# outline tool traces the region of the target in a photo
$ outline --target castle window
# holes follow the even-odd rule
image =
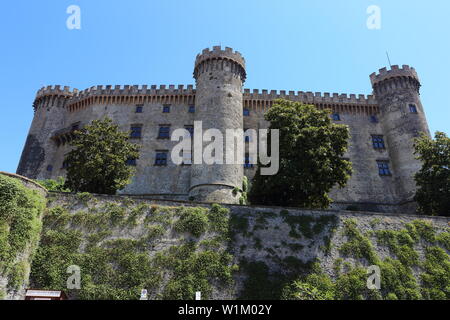
[[[244,108],[243,111],[243,115],[246,116],[250,116],[250,110],[248,108]]]
[[[374,149],[384,149],[385,147],[384,140],[382,135],[372,135],[372,141]]]
[[[132,158],[130,158],[126,160],[126,164],[130,166],[136,166],[137,164],[137,160]]]
[[[130,138],[134,139],[138,139],[141,138],[142,126],[143,125],[134,125],[130,127],[132,128],[131,129]]]
[[[192,163],[192,153],[190,152],[185,152],[187,153],[183,153],[183,158],[182,165],[191,165]]]
[[[339,113],[335,113],[333,114],[332,115],[332,119],[335,121],[340,121],[341,119]]]
[[[170,109],[171,105],[164,105],[163,108],[163,113],[170,113]]]
[[[61,169],[67,169],[69,165],[68,161],[64,160],[66,161],[63,161]]]
[[[409,109],[411,113],[418,113],[417,108],[415,104],[409,104]]]
[[[50,172],[52,172],[53,168],[53,166],[52,165],[48,165],[47,167],[47,171]]]
[[[191,139],[192,138],[194,134],[194,127],[191,125],[186,125],[185,128],[190,134]]]
[[[253,168],[254,166],[251,162],[251,158],[249,154],[246,154],[245,157],[244,164],[244,168]]]
[[[71,129],[71,131],[75,131],[79,130],[80,124],[80,122],[79,122],[72,124]]]
[[[249,130],[245,128],[244,131],[244,140],[245,142],[249,142],[251,141],[251,137],[250,134],[246,134],[246,131]]]
[[[136,108],[135,113],[143,113],[143,106],[141,105],[137,105]]]
[[[374,123],[378,123],[378,119],[376,115],[371,115],[370,118],[370,122]]]
[[[378,160],[377,163],[380,177],[381,176],[390,176],[391,174],[389,167],[389,162],[384,160]]]
[[[166,125],[161,125],[159,129],[158,138],[159,139],[169,139],[170,137],[170,126]]]
[[[157,151],[156,154],[155,165],[158,166],[165,166],[167,165],[167,161],[168,151]]]
[[[190,105],[188,111],[190,113],[195,113],[195,105]]]

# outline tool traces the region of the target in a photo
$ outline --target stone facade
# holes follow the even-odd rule
[[[335,201],[331,208],[344,209],[353,204],[361,210],[388,212],[413,212],[415,207],[412,201],[415,185],[412,177],[421,165],[413,156],[412,139],[421,132],[429,133],[419,94],[420,82],[415,70],[408,66],[392,66],[391,71],[384,68],[370,76],[374,91],[372,95],[339,94],[305,92],[241,89],[246,78],[245,61],[241,54],[229,48],[214,47],[199,54],[195,62],[194,75],[196,86],[138,86],[95,86],[82,91],[59,86],[49,86],[39,90],[33,105],[35,114],[18,168],[16,173],[35,179],[55,178],[66,174],[63,166],[64,156],[69,150],[68,142],[73,136],[73,130],[99,118],[110,117],[126,131],[134,127],[141,127],[141,137],[133,140],[142,146],[133,181],[120,193],[157,197],[165,199],[192,199],[209,202],[235,203],[238,197],[233,196],[232,189],[241,185],[243,174],[252,179],[256,169],[236,165],[175,165],[169,160],[166,165],[155,165],[157,153],[168,152],[177,144],[166,137],[159,137],[160,127],[169,127],[170,131],[191,126],[198,120],[202,120],[203,128],[258,129],[269,127],[263,116],[278,97],[315,105],[321,109],[332,109],[338,123],[349,125],[351,136],[348,153],[344,156],[352,161],[354,172],[346,187],[332,191],[331,196]],[[142,106],[142,113],[135,112]]]

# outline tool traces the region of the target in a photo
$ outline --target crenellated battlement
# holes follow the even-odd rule
[[[214,46],[212,50],[208,48],[204,49],[201,54],[197,55],[195,63],[195,67],[202,62],[206,60],[209,60],[221,58],[226,58],[234,61],[239,64],[245,69],[245,60],[241,53],[237,51],[235,51],[231,47],[226,47],[222,50],[221,46]]]
[[[393,65],[389,71],[386,67],[379,69],[379,73],[378,74],[374,72],[370,75],[370,79],[373,86],[385,80],[391,79],[392,78],[401,77],[412,78],[420,82],[416,71],[414,68],[407,65],[403,65],[401,68],[397,65]]]
[[[305,92],[301,91],[269,90],[263,89],[261,92],[257,89],[252,90],[248,89],[244,89],[244,100],[249,99],[272,100],[282,98],[295,101],[299,101],[313,103],[336,103],[366,105],[376,105],[377,101],[373,95],[368,95],[360,94],[358,95],[354,94],[346,95],[348,94],[330,93],[326,92],[322,94],[321,92]]]
[[[204,49],[201,54],[198,54],[196,58],[194,70],[193,75],[196,80],[198,79],[199,75],[206,72],[210,72],[214,70],[227,70],[232,73],[241,78],[242,82],[245,82],[246,78],[245,64],[245,60],[241,54],[237,51],[233,51],[233,48],[226,47],[223,49],[219,46],[214,46],[212,50],[208,48]]]
[[[68,86],[63,86],[62,89],[60,85],[55,85],[53,86],[49,85],[51,86],[43,87],[37,91],[36,98],[39,98],[45,96],[56,95],[60,95],[71,96],[77,93],[78,89],[74,88],[72,89]]]

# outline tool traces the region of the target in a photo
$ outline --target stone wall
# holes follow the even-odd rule
[[[447,256],[442,262],[447,281],[450,276],[448,255],[449,251],[449,218],[330,210],[302,210],[291,208],[222,205],[230,211],[229,217],[213,224],[211,219],[205,230],[192,223],[189,230],[181,229],[179,222],[187,212],[200,212],[210,219],[211,215],[219,213],[208,204],[185,201],[152,200],[137,197],[76,195],[52,193],[49,198],[50,215],[45,222],[43,238],[47,246],[53,238],[65,243],[64,235],[79,231],[80,244],[75,253],[84,254],[88,251],[87,260],[94,259],[87,247],[109,248],[108,255],[114,255],[114,246],[126,244],[130,253],[137,248],[141,258],[149,259],[139,264],[138,269],[146,270],[145,263],[151,265],[163,277],[152,282],[153,288],[148,287],[151,299],[172,298],[190,298],[191,284],[198,284],[205,292],[204,298],[215,299],[255,298],[279,298],[280,288],[292,280],[310,273],[314,262],[318,263],[323,273],[335,280],[346,276],[357,268],[365,268],[374,263],[373,253],[382,264],[389,257],[397,261],[402,258],[403,250],[414,258],[410,265],[404,265],[416,279],[417,291],[427,297],[421,277],[426,270],[422,267],[428,248],[442,248]],[[32,271],[32,279],[36,287],[53,284],[53,289],[64,289],[66,264],[72,264],[76,259],[62,263],[59,270],[62,274],[59,282],[43,281],[39,273],[54,267],[45,263],[45,245],[42,245]],[[214,262],[222,261],[221,271],[206,268],[202,271],[187,269],[196,280],[191,283],[189,277],[183,276],[183,264],[186,268],[215,254],[219,255]],[[380,237],[385,234],[396,236],[395,231],[410,232],[411,246],[400,249],[387,246]],[[98,289],[94,280],[85,291],[69,291],[72,297],[91,298],[105,298],[104,293]],[[176,253],[190,243],[195,247],[188,260],[177,260]],[[138,298],[138,287],[147,285],[139,283],[137,288],[117,292],[118,297]],[[218,280],[231,272],[233,281],[225,284]],[[149,236],[149,230],[161,230],[158,235]],[[52,262],[56,267],[60,257],[53,257]],[[132,271],[123,268],[122,276]],[[354,243],[355,232],[360,239]],[[182,269],[170,269],[177,264]],[[432,239],[421,236],[432,234]],[[348,228],[352,226],[356,229],[349,232]],[[389,298],[385,292],[382,298]],[[209,266],[208,259],[203,265]],[[401,293],[395,292],[399,299]],[[57,236],[52,231],[61,233]],[[184,282],[182,288],[177,286]]]

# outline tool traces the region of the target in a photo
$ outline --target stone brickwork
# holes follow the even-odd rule
[[[370,76],[374,91],[372,95],[365,95],[293,91],[257,90],[241,89],[246,77],[245,61],[241,54],[229,48],[206,49],[197,56],[194,69],[195,87],[191,85],[95,86],[82,91],[59,86],[49,86],[39,90],[34,103],[35,114],[17,171],[20,175],[40,179],[53,178],[66,175],[63,166],[64,156],[69,150],[68,142],[72,137],[73,126],[81,127],[94,120],[107,116],[120,125],[121,130],[128,131],[134,125],[142,126],[142,137],[133,141],[142,146],[136,174],[131,184],[121,191],[122,194],[144,195],[166,199],[194,199],[209,202],[235,203],[237,199],[232,193],[233,187],[240,187],[243,175],[252,178],[257,169],[233,165],[176,165],[168,161],[167,166],[155,166],[156,151],[170,151],[177,142],[158,138],[159,126],[169,126],[171,131],[193,125],[195,120],[202,120],[204,129],[211,128],[223,129],[228,128],[256,129],[267,128],[269,124],[264,119],[264,114],[272,105],[275,99],[282,98],[314,105],[321,109],[330,109],[341,118],[336,122],[348,125],[351,136],[347,157],[353,164],[354,172],[346,187],[332,191],[331,196],[335,201],[332,207],[338,209],[356,206],[360,209],[387,212],[414,212],[415,207],[411,200],[415,189],[413,175],[421,165],[414,159],[412,139],[421,132],[429,133],[419,94],[420,83],[416,71],[408,66],[392,66],[392,71],[384,68]],[[388,165],[390,174],[380,176],[378,166],[380,160]],[[373,135],[382,136],[384,147],[375,149],[372,140]],[[170,113],[163,113],[163,106],[170,106]],[[136,113],[136,106],[142,106],[142,113]],[[410,112],[410,105],[415,106],[417,112]],[[191,106],[195,106],[195,112],[189,112]],[[245,108],[249,115],[242,115]]]

